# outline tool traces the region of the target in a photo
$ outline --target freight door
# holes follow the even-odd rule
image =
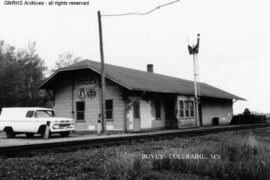
[[[133,108],[133,119],[134,127],[134,131],[139,131],[141,127],[140,112],[140,106],[139,102],[135,102],[137,103],[134,103]]]

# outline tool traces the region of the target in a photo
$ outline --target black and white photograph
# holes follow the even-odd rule
[[[270,174],[270,92],[270,54],[268,49],[270,40],[270,23],[268,22],[270,2],[266,0],[146,0],[0,0],[0,180],[176,180],[270,180]]]

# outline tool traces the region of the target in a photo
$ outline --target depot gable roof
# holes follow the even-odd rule
[[[174,77],[138,70],[118,66],[106,64],[105,65],[106,78],[130,90],[144,91],[151,92],[168,93],[172,93],[188,95],[194,95],[194,83],[195,82]],[[98,62],[89,60],[85,60],[60,69],[59,69],[40,85],[39,89],[49,89],[49,83],[56,77],[58,73],[62,72],[83,69],[90,69],[100,74],[101,64]],[[230,99],[245,100],[245,99],[212,86],[205,83],[199,83],[201,96],[217,98]]]

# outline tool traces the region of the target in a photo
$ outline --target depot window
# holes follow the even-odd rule
[[[108,121],[112,121],[113,119],[113,100],[111,99],[107,100],[106,100],[105,104],[106,110],[106,118]]]
[[[156,101],[155,104],[155,117],[157,120],[161,119],[161,102],[160,101]]]
[[[85,119],[85,102],[83,101],[78,101],[80,102],[76,102],[76,119],[79,121],[84,121]]]
[[[179,116],[182,118],[190,118],[194,117],[194,101],[188,100],[180,100],[179,103]]]
[[[133,106],[133,118],[137,119],[140,118],[140,106],[139,102],[135,102]]]

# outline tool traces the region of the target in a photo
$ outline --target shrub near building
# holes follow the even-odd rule
[[[261,123],[265,123],[267,119],[266,115],[262,114],[259,114],[251,113],[249,109],[247,107],[242,114],[240,114],[233,116],[231,123],[233,125],[240,124],[244,124]]]

